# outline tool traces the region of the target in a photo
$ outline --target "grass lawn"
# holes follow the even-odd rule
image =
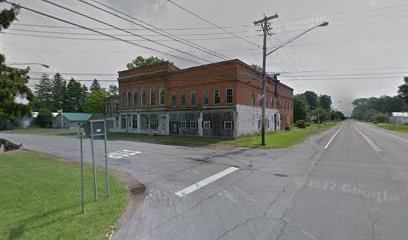
[[[103,169],[98,170],[99,200],[96,204],[93,200],[93,182],[92,171],[89,166],[84,167],[85,177],[85,214],[81,214],[80,189],[80,171],[79,164],[58,161],[54,158],[43,154],[28,152],[11,152],[0,155],[0,185],[2,190],[0,196],[0,239],[65,239],[69,240],[76,239],[107,239],[106,234],[112,232],[112,227],[125,209],[127,203],[128,195],[126,184],[115,177],[111,175],[111,197],[107,199],[105,190]]]
[[[66,129],[62,129],[44,128],[29,128],[25,129],[19,129],[2,131],[0,132],[5,133],[21,134],[36,135],[55,136],[73,136],[78,134],[78,131]]]
[[[275,148],[284,148],[293,146],[302,142],[308,137],[314,133],[319,132],[317,124],[313,124],[304,129],[299,129],[294,127],[289,131],[280,131],[268,133],[266,136],[266,146],[261,146],[261,135],[259,134],[251,136],[244,137],[229,141],[226,141],[225,144],[231,145],[235,147],[254,148],[274,149]],[[326,124],[321,124],[320,129],[321,131],[326,130],[338,124],[336,123],[324,123]]]
[[[200,137],[178,136],[153,136],[137,134],[115,133],[109,133],[109,140],[131,140],[164,144],[173,145],[189,146],[192,147],[207,146],[216,147],[222,145],[228,145],[234,147],[257,148],[265,148],[269,149],[274,148],[282,148],[289,147],[302,142],[305,138],[318,131],[317,124],[313,124],[305,129],[292,128],[291,131],[281,131],[269,133],[267,135],[267,146],[261,146],[261,139],[260,134],[239,138],[234,140]],[[338,123],[327,123],[321,125],[321,130],[326,130],[336,125]]]
[[[380,124],[375,124],[376,126],[386,129],[390,130],[395,131],[406,133],[408,133],[408,125],[398,124],[378,123]]]

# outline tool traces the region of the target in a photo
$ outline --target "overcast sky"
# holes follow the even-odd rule
[[[166,31],[223,55],[227,59],[239,59],[249,64],[255,63],[262,66],[261,34],[259,26],[254,26],[253,21],[262,18],[263,14],[272,15],[277,12],[280,17],[271,21],[272,33],[267,43],[270,50],[275,46],[324,21],[330,21],[329,26],[316,29],[267,57],[267,71],[282,73],[282,82],[295,89],[295,93],[301,93],[307,90],[332,96],[334,107],[349,113],[351,109],[351,102],[354,98],[396,94],[397,87],[403,83],[403,77],[408,71],[408,3],[403,0],[344,0],[340,1],[326,0],[253,0],[249,1],[235,0],[172,0],[176,3],[242,38],[237,38],[191,15],[166,0],[99,0],[114,8]],[[16,0],[15,2],[27,7],[95,29],[108,33],[119,38],[173,55],[167,55],[117,40],[85,30],[72,28],[68,25],[22,9],[17,21],[0,36],[0,51],[6,53],[7,63],[25,63],[32,62],[50,64],[49,70],[32,64],[32,77],[37,78],[41,72],[61,72],[66,79],[72,78],[84,80],[95,78],[114,81],[118,70],[124,70],[127,63],[139,55],[146,56],[152,55],[170,60],[181,68],[212,62],[222,61],[222,59],[145,30],[130,30],[133,34],[111,29],[107,26],[58,8],[39,0]],[[52,1],[123,29],[136,29],[140,27],[74,0],[52,0]],[[140,35],[171,47],[173,50],[139,38],[135,35]],[[107,86],[115,82],[103,81],[103,85]],[[187,55],[174,49],[191,54]],[[2,9],[8,5],[1,4]]]

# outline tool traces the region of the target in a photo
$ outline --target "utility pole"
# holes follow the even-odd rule
[[[267,51],[266,41],[267,37],[270,33],[269,32],[270,28],[269,21],[275,18],[278,18],[278,14],[272,16],[268,16],[270,17],[264,16],[264,18],[254,22],[255,26],[261,25],[263,32],[263,69],[262,78],[263,76],[262,83],[262,94],[260,99],[262,100],[262,113],[261,130],[262,142],[262,146],[266,146],[265,135],[265,120],[266,100],[265,102],[266,94],[266,58],[267,54],[266,49]]]

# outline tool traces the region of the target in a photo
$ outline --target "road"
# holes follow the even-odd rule
[[[148,194],[143,204],[115,234],[113,239],[196,239],[304,239],[319,240],[370,239],[407,240],[408,236],[407,224],[408,216],[408,135],[384,130],[368,124],[347,121],[327,131],[314,135],[301,144],[293,148],[274,150],[245,149],[225,150],[180,147],[124,141],[108,141],[109,167],[127,172],[147,186]],[[25,148],[79,161],[79,147],[78,138],[0,134],[4,138],[23,143]],[[103,142],[97,141],[95,145],[98,164],[103,165]],[[85,159],[90,162],[90,141],[85,140]]]

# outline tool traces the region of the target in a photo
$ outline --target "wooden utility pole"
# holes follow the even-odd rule
[[[273,19],[278,17],[278,13],[277,15],[267,17],[266,15],[264,18],[254,22],[255,26],[261,25],[263,32],[263,69],[262,78],[263,76],[262,83],[262,90],[260,99],[262,100],[262,113],[261,130],[262,142],[262,146],[266,146],[265,135],[265,121],[266,99],[266,58],[267,54],[266,49],[267,51],[266,41],[267,37],[270,33],[269,34],[270,27],[268,22]]]

